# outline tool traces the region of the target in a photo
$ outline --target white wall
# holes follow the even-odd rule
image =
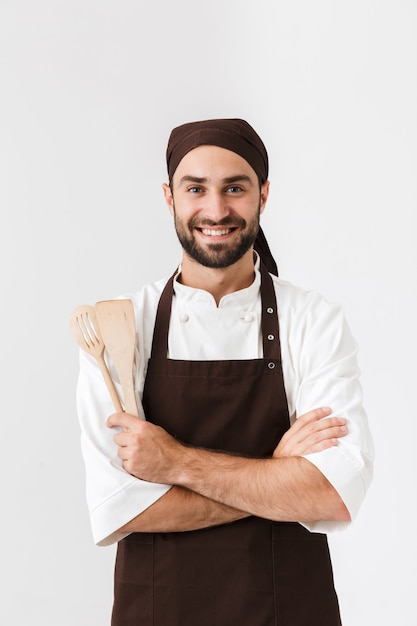
[[[281,276],[342,303],[359,344],[365,398],[378,453],[374,482],[356,524],[348,531],[332,539],[335,575],[346,626],[416,626],[416,554],[415,378],[416,327],[417,81],[417,3],[412,0],[256,0],[164,1],[114,0],[0,0],[0,227],[2,402],[2,593],[0,623],[5,626],[101,626],[109,623],[114,550],[93,546],[84,497],[84,477],[74,396],[78,369],[77,349],[68,329],[69,312],[78,305],[112,297],[172,272],[180,256],[160,187],[165,178],[164,153],[169,132],[177,123],[210,117],[245,117],[259,132],[270,150],[272,191],[263,225],[279,263]]]

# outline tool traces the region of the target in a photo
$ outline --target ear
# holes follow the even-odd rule
[[[162,186],[163,191],[166,204],[172,216],[173,214],[174,216],[174,204],[172,192],[170,187],[168,184],[164,183]]]
[[[269,189],[270,183],[271,182],[267,181],[266,182],[262,184],[260,191],[260,213],[264,213],[263,212],[265,208],[269,193]]]

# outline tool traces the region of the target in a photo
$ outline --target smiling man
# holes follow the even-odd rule
[[[307,292],[276,277],[276,265],[259,224],[269,193],[267,149],[255,131],[245,120],[222,119],[188,123],[174,129],[167,145],[168,184],[162,186],[183,251],[181,264],[171,277],[130,295],[135,306],[138,350],[136,362],[137,398],[142,420],[125,413],[113,414],[95,363],[82,353],[78,400],[91,520],[95,542],[104,546],[118,541],[112,626],[335,626],[341,623],[325,532],[346,527],[357,514],[372,477],[373,446],[363,409],[356,359],[356,346],[339,307],[329,303],[317,293]]]
[[[260,186],[256,174],[250,165],[236,153],[217,146],[204,145],[196,148],[182,158],[171,184],[163,186],[167,204],[175,219],[176,232],[186,255],[205,267],[226,268],[240,260],[254,244],[259,230],[259,217],[265,205],[268,194],[269,183],[265,182]],[[174,188],[176,201],[182,215],[179,215],[174,202]],[[211,176],[206,176],[209,171]]]

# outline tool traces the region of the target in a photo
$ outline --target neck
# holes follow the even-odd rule
[[[252,247],[237,263],[225,268],[212,268],[203,266],[190,257],[184,252],[179,280],[183,284],[187,286],[207,291],[213,296],[218,306],[222,297],[233,292],[249,287],[252,283],[254,279],[254,267],[253,252]]]

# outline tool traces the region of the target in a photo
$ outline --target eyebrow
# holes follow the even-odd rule
[[[221,181],[223,185],[224,184],[231,184],[237,182],[246,182],[253,186],[253,183],[250,177],[244,174],[239,174],[229,177],[225,178]],[[197,177],[189,175],[185,175],[180,179],[179,183],[181,184],[185,182],[190,182],[202,184],[207,182],[210,180],[206,177]]]

